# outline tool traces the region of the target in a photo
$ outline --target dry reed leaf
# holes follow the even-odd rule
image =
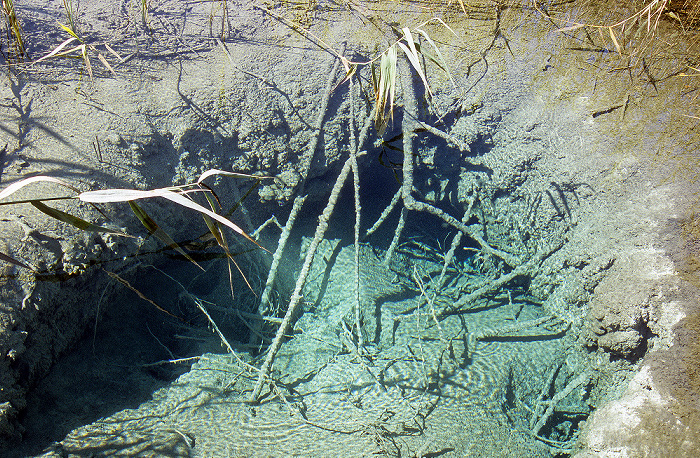
[[[402,28],[407,45],[399,41],[397,43],[408,57],[409,61],[421,78],[426,89],[432,98],[433,95],[424,72],[420,63],[420,59],[415,45],[414,40],[409,28]]]
[[[0,199],[6,198],[20,189],[32,183],[41,182],[48,182],[55,183],[79,193],[78,189],[64,181],[53,177],[39,175],[37,176],[30,177],[11,184],[6,188],[0,192]]]
[[[398,56],[395,45],[392,45],[382,54],[379,67],[379,71],[378,82],[375,74],[373,77],[375,88],[376,105],[375,112],[375,127],[381,135],[384,131],[388,123],[386,115],[387,102],[389,106],[389,119],[393,118],[393,106],[395,94],[396,80],[396,68]]]
[[[435,43],[423,29],[415,28],[432,47],[436,53],[438,58],[439,62],[431,58],[442,70],[446,72],[450,80],[454,87],[456,87],[456,84],[452,76],[448,66],[442,54]]]
[[[180,191],[176,188],[169,187],[146,191],[126,189],[113,189],[90,191],[79,194],[78,198],[82,201],[92,203],[106,203],[127,202],[133,200],[160,197],[164,198],[184,207],[191,209],[208,216],[217,221],[223,224],[259,247],[265,249],[257,243],[257,242],[238,226],[224,217],[209,210],[184,196],[184,192]]]
[[[250,178],[254,179],[273,178],[266,176],[260,176],[226,171],[215,169],[211,169],[204,172],[197,180],[196,184],[200,184],[202,182],[207,178],[214,175],[218,175],[229,176],[239,178]]]
[[[66,46],[77,39],[76,37],[71,37],[62,43],[49,53],[33,63],[38,63],[49,58],[59,55],[62,55],[73,52],[81,47],[79,46],[74,48],[64,53],[61,52]]]
[[[569,26],[557,29],[556,32],[566,32],[576,30],[586,26],[583,24],[575,24]]]
[[[98,53],[98,58],[103,64],[112,74],[116,76],[116,74],[115,72],[108,62],[101,53]]]
[[[105,48],[121,62],[119,63],[123,63],[124,62],[124,58],[123,58],[116,52],[112,49],[108,43],[105,43]]]
[[[220,229],[219,224],[204,214],[203,217],[211,233],[214,237],[217,243],[224,251],[227,257],[228,270],[229,276],[229,282],[232,297],[234,297],[233,278],[231,268],[231,263],[233,263],[251,292],[257,297],[257,295],[239,265],[235,260],[233,255],[230,250],[224,234]],[[205,193],[205,197],[213,210],[215,207],[213,197],[209,193]]]
[[[93,74],[92,69],[86,47],[83,43],[82,48],[82,54],[84,62],[90,78],[92,81],[93,77]]]

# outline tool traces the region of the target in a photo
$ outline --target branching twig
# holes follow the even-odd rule
[[[466,305],[472,303],[485,295],[497,290],[502,286],[519,276],[523,275],[527,275],[534,271],[541,263],[544,259],[563,245],[562,240],[551,248],[545,250],[541,250],[528,262],[520,265],[509,272],[494,280],[489,280],[484,282],[481,287],[470,293],[463,296],[448,308],[445,309],[438,315],[443,317],[455,311],[460,309]]]
[[[525,321],[504,326],[496,329],[490,328],[483,328],[467,334],[466,353],[467,359],[471,359],[475,351],[476,343],[478,340],[491,339],[501,337],[512,337],[513,333],[520,332],[530,328],[535,328],[541,325],[552,322],[562,322],[558,318],[551,316],[545,316],[536,319]],[[563,330],[558,330],[557,333],[561,332]]]

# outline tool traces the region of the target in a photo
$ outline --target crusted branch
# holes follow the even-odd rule
[[[426,212],[438,217],[448,224],[464,233],[477,242],[485,253],[495,256],[501,259],[511,266],[515,266],[520,264],[518,258],[506,252],[490,246],[476,230],[471,227],[466,225],[447,213],[440,209],[424,202],[416,200],[413,196],[404,194],[404,205],[410,210]]]
[[[402,121],[403,141],[403,164],[402,168],[403,180],[401,188],[401,196],[404,202],[399,223],[395,232],[394,237],[384,259],[383,264],[388,266],[400,239],[405,223],[407,206],[406,203],[407,198],[411,198],[410,194],[413,188],[413,163],[414,159],[413,148],[413,138],[415,135],[416,122],[414,118],[409,116],[404,116]],[[405,59],[401,59],[400,64],[401,83],[403,91],[404,111],[416,112],[417,102],[411,74],[408,64]]]
[[[436,285],[434,289],[438,292],[442,290],[444,283],[447,270],[449,266],[454,258],[454,253],[459,246],[463,235],[462,231],[456,233],[451,243],[450,248],[444,258],[443,266]],[[469,203],[468,207],[463,216],[462,223],[466,223],[470,218],[472,209],[475,199],[472,199]]]
[[[366,233],[363,238],[363,240],[365,239],[375,232],[380,226],[387,218],[391,212],[396,206],[400,199],[402,194],[401,188],[400,188],[393,196],[391,201],[383,211],[377,220],[374,224]]]
[[[471,154],[471,149],[468,144],[465,143],[459,139],[448,133],[442,130],[436,128],[426,123],[417,120],[417,122],[422,128],[436,136],[442,138],[448,142],[446,143],[453,145],[463,153],[467,154]],[[468,162],[474,165],[483,165],[484,161],[480,158],[476,157],[470,157]]]
[[[289,216],[280,236],[277,247],[273,255],[273,258],[267,278],[265,287],[261,296],[258,312],[263,316],[270,311],[270,296],[272,291],[277,270],[280,262],[294,223],[298,214],[301,209],[307,196],[297,196],[294,201]]]
[[[257,402],[265,381],[269,376],[275,356],[281,346],[282,342],[300,303],[302,298],[302,290],[314,259],[318,247],[323,239],[328,226],[328,222],[337,202],[342,187],[351,169],[351,160],[347,159],[336,181],[324,210],[320,217],[314,236],[307,251],[304,263],[298,278],[282,323],[278,329],[274,340],[268,350],[267,356],[259,372],[259,376],[250,398],[250,402]]]
[[[466,305],[472,303],[483,296],[495,291],[518,276],[531,274],[541,264],[543,260],[564,245],[561,241],[549,249],[541,250],[528,262],[520,265],[509,272],[494,280],[490,280],[485,282],[478,288],[472,292],[464,295],[448,308],[442,311],[439,316],[443,317],[457,310],[461,309]]]
[[[353,182],[355,213],[354,240],[354,246],[355,250],[354,254],[355,306],[355,326],[357,334],[357,343],[358,351],[361,352],[364,346],[361,324],[360,283],[359,266],[360,240],[361,210],[359,176],[359,169],[357,160],[358,148],[357,140],[355,136],[355,91],[354,80],[350,78],[349,96],[351,113],[350,118],[350,160],[353,177]]]
[[[301,166],[300,171],[302,179],[300,189],[298,195],[294,201],[293,207],[280,237],[267,278],[265,287],[258,308],[259,314],[265,314],[269,309],[269,299],[274,283],[279,264],[291,230],[294,224],[299,211],[304,203],[305,197],[305,188],[306,182],[317,147],[327,108],[340,63],[340,59],[334,59],[335,61],[326,83],[324,95],[321,101],[319,113],[318,117],[313,127],[313,133],[306,152],[301,159]],[[343,44],[342,53],[345,49],[345,44]]]

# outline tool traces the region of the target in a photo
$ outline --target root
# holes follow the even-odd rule
[[[417,122],[422,128],[436,136],[442,138],[447,141],[448,144],[452,144],[463,153],[467,154],[471,153],[471,148],[466,144],[459,139],[442,130],[436,128],[428,124],[422,122],[416,119]],[[470,157],[467,161],[473,165],[483,165],[483,160],[478,157]]]
[[[359,140],[355,138],[354,116],[352,116],[350,137],[351,145],[351,152],[335,182],[326,206],[319,219],[315,234],[310,244],[293,292],[284,318],[269,349],[264,362],[259,371],[259,376],[250,398],[250,402],[254,403],[258,401],[264,382],[268,378],[275,358],[302,298],[301,292],[304,286],[319,244],[323,239],[328,226],[329,219],[334,210],[342,187],[352,168],[356,211],[355,234],[355,246],[356,322],[359,349],[363,346],[363,342],[360,318],[359,255],[360,208],[359,193],[359,169],[356,158],[362,153],[358,151],[365,142],[372,123],[372,116],[368,117],[360,133]],[[306,181],[319,139],[319,135],[337,71],[340,63],[338,58],[329,78],[320,114],[315,127],[317,133],[310,143],[307,152],[302,159],[303,179],[299,196],[295,200],[294,206],[279,242],[268,277],[260,305],[260,313],[265,312],[278,266],[290,232],[305,197],[301,197],[305,190]],[[351,109],[354,113],[353,85],[351,86]],[[346,50],[344,44],[340,56]]]
[[[517,266],[520,262],[518,258],[506,252],[490,246],[483,238],[481,234],[477,233],[476,231],[440,209],[429,204],[417,200],[411,195],[406,196],[404,193],[404,206],[410,210],[426,212],[438,217],[448,224],[464,233],[477,242],[485,253],[495,256],[503,260],[510,266]]]
[[[430,213],[476,241],[485,253],[495,256],[503,260],[512,267],[519,265],[520,261],[511,254],[490,246],[477,231],[438,208],[424,202],[416,200],[412,194],[414,178],[413,177],[414,159],[413,140],[417,126],[423,126],[412,113],[417,113],[417,103],[410,70],[406,62],[402,59],[400,69],[404,101],[404,115],[402,123],[403,137],[403,182],[401,188],[401,196],[406,210]],[[404,226],[400,223],[395,233],[394,237],[383,263],[387,266],[396,248]],[[402,220],[406,219],[402,211]]]
[[[495,280],[487,280],[478,288],[472,292],[461,297],[448,308],[444,309],[438,316],[444,317],[458,310],[462,309],[465,305],[470,304],[487,294],[495,291],[507,283],[519,276],[524,275],[529,275],[537,269],[544,259],[563,246],[563,240],[548,249],[541,250],[528,262],[520,265],[508,273],[501,276]]]
[[[401,194],[404,204],[399,222],[393,239],[384,259],[383,264],[388,266],[401,236],[405,223],[407,206],[406,203],[407,199],[412,199],[411,194],[413,187],[413,162],[414,158],[413,145],[413,140],[416,123],[415,118],[411,116],[404,116],[402,121],[403,141],[403,182],[401,188]],[[412,75],[408,64],[405,59],[401,59],[399,72],[401,76],[401,82],[403,91],[404,107],[404,112],[417,113],[417,104],[415,92],[413,86]]]
[[[452,240],[450,248],[445,256],[442,269],[436,285],[434,289],[437,292],[441,291],[444,285],[446,271],[454,258],[454,254],[456,250],[460,245],[463,234],[462,232],[457,232]],[[469,203],[469,205],[462,218],[462,223],[465,224],[470,219],[473,206],[475,199],[473,198]]]
[[[262,316],[270,312],[270,297],[273,287],[276,274],[280,262],[294,223],[298,214],[301,209],[307,196],[298,196],[295,199],[286,224],[283,229],[279,239],[277,248],[273,254],[273,258],[267,278],[265,287],[262,293],[258,309],[258,313]]]
[[[405,224],[407,213],[406,207],[402,207],[399,220],[395,232],[394,236],[386,253],[384,259],[382,263],[384,267],[388,267],[391,261],[393,254],[398,246]]]
[[[396,206],[400,199],[402,194],[401,188],[400,188],[393,196],[391,201],[383,211],[380,216],[371,228],[367,231],[363,237],[363,241],[364,240],[376,231],[380,226],[386,219],[391,212]]]

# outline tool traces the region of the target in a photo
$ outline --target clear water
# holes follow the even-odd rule
[[[142,172],[159,187],[189,181],[208,168],[262,170],[278,176],[274,185],[266,182],[242,203],[251,213],[234,212],[233,219],[251,231],[273,214],[283,226],[301,186],[307,197],[281,260],[268,305],[260,306],[272,256],[244,242],[229,240],[242,276],[210,239],[195,237],[208,231],[173,217],[170,207],[144,204],[203,267],[202,271],[151,236],[126,262],[109,264],[130,286],[113,281],[90,304],[96,319],[75,351],[60,359],[28,399],[23,443],[10,455],[83,456],[411,456],[548,457],[574,454],[583,423],[606,396],[621,385],[633,362],[620,363],[622,376],[611,376],[610,361],[596,361],[586,342],[584,322],[591,293],[610,264],[573,242],[576,228],[586,224],[598,202],[580,160],[563,165],[555,160],[600,146],[573,128],[584,124],[568,106],[542,103],[528,86],[543,70],[528,53],[527,42],[516,60],[505,45],[492,49],[499,59],[462,62],[468,51],[452,49],[464,72],[455,74],[459,89],[438,91],[430,105],[417,78],[418,116],[455,137],[450,141],[421,127],[403,133],[404,105],[396,106],[396,118],[381,136],[373,128],[365,144],[359,145],[361,228],[363,235],[379,217],[403,182],[403,136],[413,135],[414,198],[438,211],[407,211],[406,225],[393,248],[402,204],[359,247],[357,264],[353,232],[356,214],[351,178],[347,179],[301,291],[300,306],[280,348],[258,403],[249,402],[265,353],[288,306],[321,213],[347,154],[370,110],[370,69],[359,73],[365,94],[350,100],[346,88],[330,93],[322,130],[311,127],[318,114],[318,92],[336,59],[322,60],[302,46],[293,47],[293,57],[267,69],[282,81],[276,86],[248,71],[234,73],[253,88],[217,88],[216,104],[211,95],[214,85],[191,62],[187,72],[170,74],[179,97],[149,138],[129,145],[119,137],[106,152],[133,169],[119,179],[127,181]],[[229,208],[250,185],[220,179],[213,186]],[[303,160],[303,151],[318,134],[319,144],[311,153],[311,171],[303,187],[291,162]],[[260,243],[273,251],[279,242],[279,228],[271,225],[260,233]],[[321,70],[293,73],[311,55],[325,66],[322,80],[312,80]],[[452,247],[460,223],[471,234]],[[454,138],[468,145],[470,152],[458,150]],[[329,89],[346,73],[339,67]],[[146,124],[134,115],[134,132]],[[459,224],[434,216],[440,210]],[[185,121],[178,110],[195,115]]]

